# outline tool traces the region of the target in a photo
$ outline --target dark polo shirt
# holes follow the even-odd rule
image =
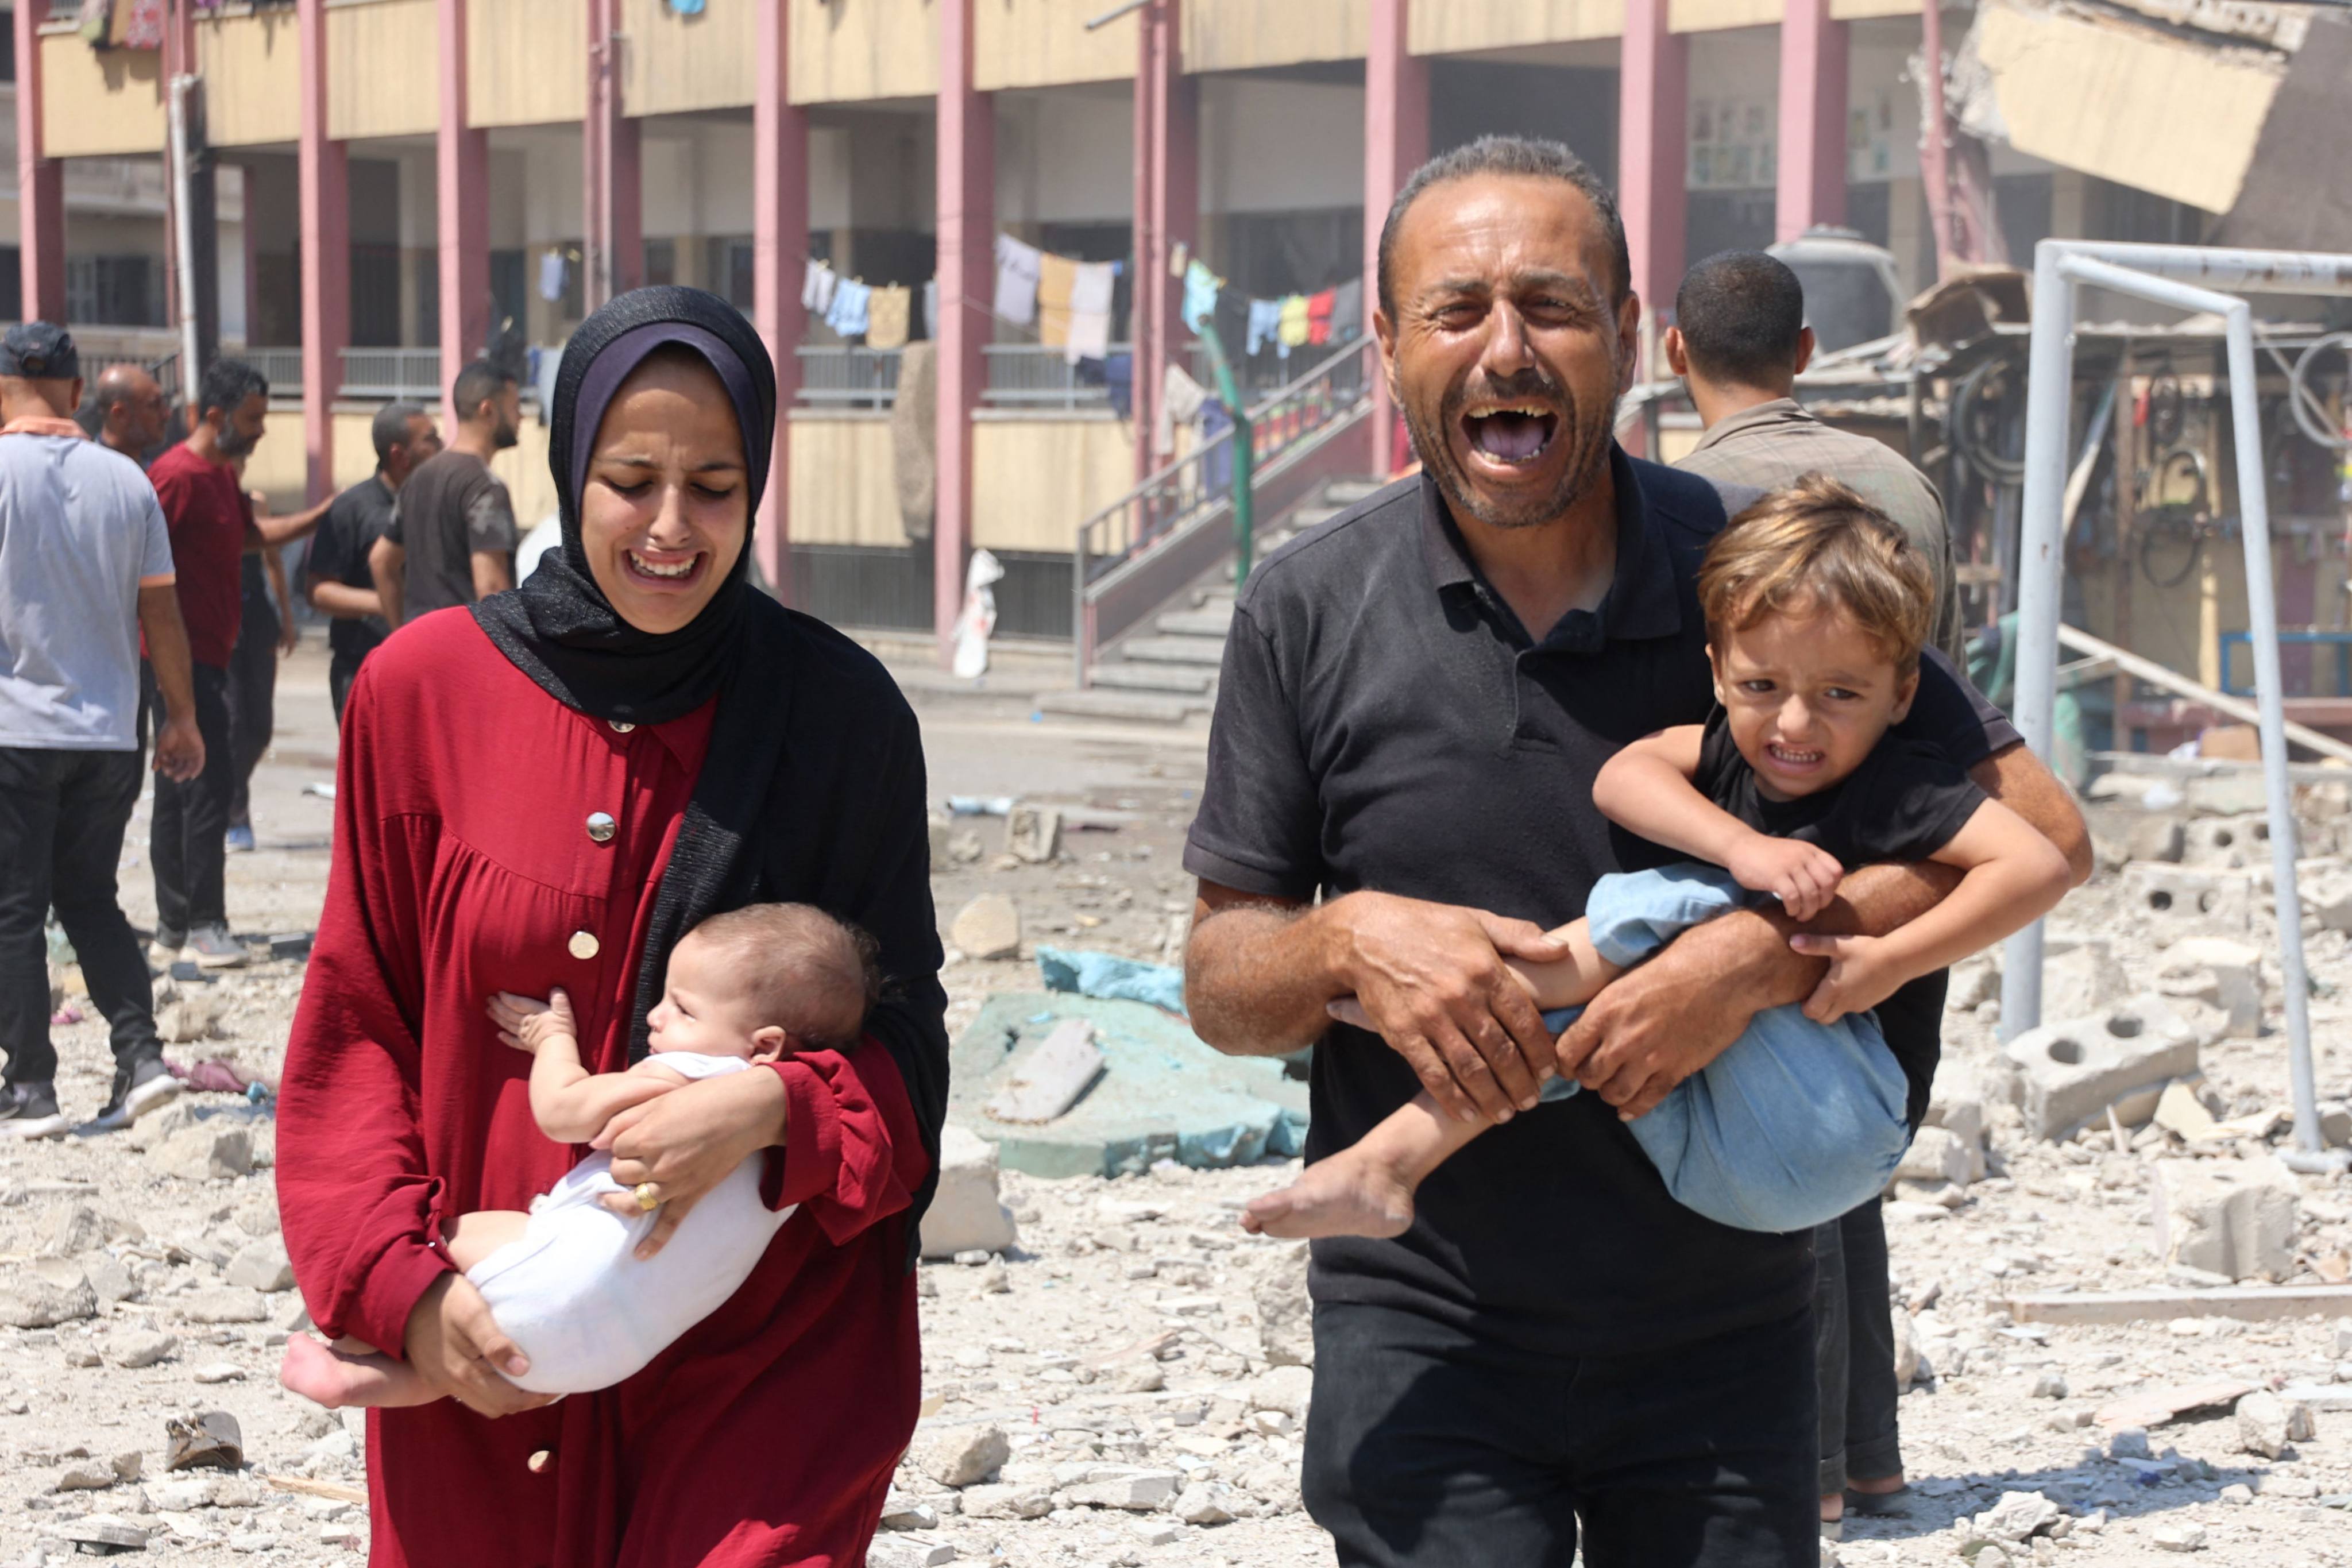
[[[1253,894],[1304,900],[1367,889],[1488,910],[1549,928],[1578,917],[1598,877],[1675,858],[1613,826],[1591,805],[1591,787],[1601,763],[1623,744],[1664,726],[1704,722],[1714,704],[1694,576],[1707,541],[1757,493],[1612,453],[1618,505],[1616,575],[1599,610],[1571,612],[1538,643],[1475,569],[1431,479],[1395,484],[1272,554],[1241,595],[1225,655],[1202,802],[1184,858],[1193,875]],[[1402,1238],[1317,1240],[1309,1282],[1317,1300],[1389,1304],[1453,1321],[1532,1352],[1592,1355],[1669,1345],[1794,1313],[1810,1298],[1810,1238],[1727,1229],[1675,1204],[1632,1135],[1596,1095],[1585,1094],[1520,1115],[1445,1163],[1421,1189],[1416,1223]],[[1375,1036],[1336,1025],[1314,1057],[1308,1159],[1352,1143],[1419,1089],[1405,1062]],[[2014,730],[1939,662],[1930,659],[1905,734],[1939,744],[1964,769],[2016,740]]]

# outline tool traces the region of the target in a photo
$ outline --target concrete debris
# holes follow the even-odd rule
[[[2155,1163],[2153,1188],[2157,1250],[2167,1264],[2179,1264],[2242,1282],[2252,1279],[2281,1281],[2293,1272],[2299,1194],[2294,1175],[2273,1158],[2219,1161],[2165,1160]]]
[[[909,1453],[915,1463],[930,1479],[945,1488],[963,1488],[984,1479],[998,1469],[1012,1454],[1004,1429],[993,1424],[977,1426],[939,1427],[919,1432]]]
[[[1177,1470],[1140,1467],[1109,1466],[1091,1468],[1087,1479],[1066,1489],[1073,1505],[1140,1511],[1153,1511],[1173,1501],[1182,1487],[1183,1478]]]
[[[117,1240],[142,1238],[144,1232],[133,1222],[119,1220],[87,1203],[70,1201],[52,1208],[37,1235],[36,1256],[56,1258],[79,1257]]]
[[[2255,1391],[2242,1397],[2235,1406],[2238,1443],[2240,1450],[2275,1460],[2284,1457],[2291,1444],[2310,1441],[2316,1436],[2316,1426],[2310,1406],[2267,1391]]]
[[[1923,1126],[1897,1166],[1896,1176],[1913,1181],[1947,1183],[1963,1187],[1981,1174],[1981,1153],[1963,1142],[1958,1134],[1944,1127]]]
[[[1018,1229],[1013,1213],[1000,1201],[997,1147],[952,1121],[942,1129],[939,1180],[936,1194],[921,1223],[922,1252],[927,1258],[949,1258],[965,1251],[1003,1252],[1017,1244]]]
[[[1172,1511],[1183,1523],[1195,1526],[1213,1526],[1230,1522],[1235,1516],[1233,1510],[1235,1500],[1232,1489],[1221,1482],[1195,1482],[1186,1485],[1173,1503]]]
[[[2124,868],[2123,889],[2126,904],[2158,935],[2242,934],[2250,928],[2253,900],[2250,878],[2244,871],[2203,870],[2136,861]]]
[[[148,1167],[158,1174],[196,1182],[243,1176],[253,1169],[251,1138],[243,1126],[216,1126],[208,1121],[184,1129],[154,1147],[148,1155]]]
[[[127,1335],[110,1344],[109,1358],[118,1366],[133,1369],[152,1365],[173,1355],[177,1349],[177,1339],[171,1334],[152,1331],[139,1331]]]
[[[1007,816],[1006,850],[1019,859],[1029,864],[1044,864],[1053,862],[1060,853],[1063,832],[1063,814],[1051,806],[1015,805]]]
[[[982,960],[1009,958],[1018,954],[1024,932],[1019,907],[1006,895],[991,893],[975,898],[958,913],[950,928],[950,942],[969,958]]]
[[[2019,1073],[2021,1106],[2029,1136],[2062,1139],[2087,1123],[2103,1121],[2110,1107],[2126,1125],[2147,1121],[2166,1083],[2197,1072],[2203,1038],[2177,1005],[2158,994],[2142,994],[2103,1012],[2054,1023],[2021,1034],[2002,1047],[2002,1056]]]
[[[2135,1392],[2097,1408],[2093,1419],[2114,1433],[2129,1427],[2143,1430],[2161,1426],[2184,1415],[2229,1406],[2252,1390],[2243,1380],[2219,1378],[2181,1384],[2169,1384]]]
[[[172,1002],[158,1008],[155,1017],[158,1035],[165,1045],[188,1045],[224,1036],[222,1025],[226,1008],[225,999],[216,993],[200,988],[184,989]]]
[[[44,1259],[9,1268],[0,1278],[0,1323],[19,1329],[41,1329],[91,1317],[97,1310],[97,1296],[83,1270],[69,1261]]]
[[[2263,1006],[2262,953],[2252,945],[2224,938],[2191,937],[2175,942],[2162,952],[2155,986],[2167,996],[2193,998],[2222,1012],[2228,1019],[2227,1034],[2231,1037],[2252,1038],[2261,1034]]]
[[[2202,1525],[2190,1521],[2178,1521],[2158,1525],[2151,1533],[2151,1541],[2158,1550],[2173,1552],[2192,1552],[2205,1550],[2206,1531]]]
[[[280,1237],[271,1236],[259,1238],[239,1250],[230,1260],[225,1274],[230,1285],[271,1293],[293,1289],[294,1274],[288,1251]]]
[[[2115,957],[2108,940],[2083,938],[2046,957],[2042,983],[2042,1016],[2066,1019],[2091,1015],[2124,999],[2132,992],[2131,980],[2123,964]]]
[[[965,1489],[961,1495],[961,1512],[968,1518],[1024,1520],[1041,1518],[1051,1512],[1055,1506],[1053,1491],[1036,1483],[977,1484]]]
[[[2258,811],[2229,816],[2196,818],[2183,825],[2183,863],[2200,868],[2243,868],[2268,862],[2270,832],[2267,816]]]
[[[2046,1533],[2063,1515],[2063,1510],[2042,1492],[2004,1492],[1993,1508],[1977,1515],[1972,1522],[1978,1534],[1997,1542],[2022,1542],[2038,1534]]]
[[[1312,1304],[1307,1289],[1307,1250],[1303,1244],[1271,1251],[1262,1266],[1252,1293],[1266,1361],[1273,1366],[1313,1366],[1315,1355],[1312,1325]]]
[[[1105,1056],[1094,1041],[1095,1026],[1084,1018],[1065,1019],[1012,1066],[1011,1074],[985,1104],[985,1113],[994,1121],[1037,1125],[1054,1121],[1077,1101],[1102,1074]]]

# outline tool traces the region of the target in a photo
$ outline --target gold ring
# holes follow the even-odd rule
[[[649,1181],[637,1184],[632,1191],[641,1211],[651,1212],[660,1205],[661,1200],[656,1184]]]

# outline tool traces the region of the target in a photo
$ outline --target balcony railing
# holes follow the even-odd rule
[[[1092,375],[1100,375],[1101,361],[1068,362],[1063,348],[1030,343],[984,345],[986,374],[982,400],[986,405],[1009,408],[1072,410],[1108,406],[1109,392],[1103,381],[1090,378],[1087,366],[1093,365]],[[1131,354],[1131,344],[1115,343],[1108,346],[1111,354]]]
[[[810,405],[834,408],[887,408],[895,405],[901,359],[898,350],[877,350],[853,345],[801,345],[796,352],[801,374],[800,401]]]
[[[444,394],[440,350],[436,347],[415,348],[352,348],[341,351],[343,373],[340,395],[352,398],[422,400],[429,405],[439,402]]]

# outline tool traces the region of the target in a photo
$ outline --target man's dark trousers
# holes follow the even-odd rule
[[[93,1003],[110,1024],[120,1086],[141,1057],[159,1055],[150,976],[139,941],[120,908],[116,873],[126,828],[140,792],[142,770],[141,752],[0,747],[0,1048],[5,1051],[5,1082],[49,1083],[56,1078],[57,1058],[49,1036],[49,1001],[43,927],[53,905],[79,959]]]
[[[230,726],[236,769],[228,817],[231,823],[250,821],[249,785],[252,773],[269,745],[274,725],[274,690],[279,658],[278,645],[281,626],[257,555],[246,559],[245,582],[239,633],[231,656],[227,689]]]
[[[160,930],[183,936],[203,927],[226,924],[225,889],[226,835],[236,774],[225,669],[197,662],[192,666],[197,724],[205,748],[205,766],[197,778],[183,783],[157,774],[150,839]],[[143,668],[142,736],[150,744],[164,707],[151,668]]]
[[[1887,1246],[1882,1205],[1874,1196],[1857,1209],[1816,1228],[1818,1384],[1821,1411],[1821,1492],[1824,1497],[1843,1491],[1852,1479],[1885,1479],[1902,1472],[1897,1408],[1900,1393],[1895,1381]]]
[[[1376,1305],[1320,1303],[1315,1310],[1316,1374],[1301,1483],[1309,1512],[1334,1538],[1339,1563],[1354,1568],[1569,1568],[1580,1540],[1590,1568],[1813,1568],[1820,1552],[1814,1455],[1817,1436],[1811,1310],[1657,1351],[1574,1358],[1535,1354],[1416,1314]]]

